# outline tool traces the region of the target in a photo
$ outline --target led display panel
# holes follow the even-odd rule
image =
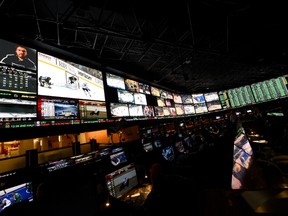
[[[143,111],[143,107],[142,105],[138,105],[130,104],[128,105],[129,109],[129,113],[131,117],[143,116],[144,115]]]
[[[52,96],[68,98],[83,99],[92,100],[105,101],[104,84],[103,86],[102,72],[95,69],[90,68],[86,70],[82,69],[87,67],[80,65],[76,64],[72,64],[68,62],[46,54],[38,52],[38,94],[46,96]]]
[[[36,79],[37,79],[35,60],[36,60],[36,50],[26,47],[4,40],[0,39],[0,48],[1,46],[0,55],[0,122],[27,122],[31,121],[36,120],[37,114],[37,99],[36,95],[37,89]],[[22,58],[23,61],[19,61],[17,57]]]
[[[186,114],[187,115],[191,114],[195,114],[195,109],[193,105],[183,105],[185,115]]]
[[[125,90],[125,85],[124,78],[116,75],[114,75],[110,73],[106,73],[106,81],[108,86],[121,89]]]
[[[149,94],[151,94],[150,89],[150,85],[142,83],[139,82],[138,84],[139,88],[139,92],[142,93],[151,95]]]
[[[183,104],[192,104],[193,102],[192,95],[181,95],[181,97]]]
[[[153,106],[143,106],[143,115],[146,117],[151,117],[155,116],[154,110]]]
[[[276,78],[256,83],[252,84],[251,87],[254,98],[257,103],[271,101],[269,100],[274,100],[288,96],[287,83],[287,76],[282,76]]]
[[[6,40],[0,39],[0,48],[1,46],[0,55],[0,64],[13,67],[14,68],[22,70],[27,70],[34,71],[34,73],[37,69],[36,63],[36,50],[28,47],[21,44],[17,44]]]
[[[196,104],[201,103],[205,103],[205,99],[203,94],[192,94],[193,103]]]
[[[145,94],[138,93],[134,93],[134,98],[135,104],[146,105],[147,105],[147,101],[146,96]]]
[[[88,120],[101,119],[105,119],[107,118],[107,114],[106,103],[107,102],[99,101],[80,100],[79,101],[79,110],[80,118],[82,123],[86,123],[90,121]]]
[[[204,96],[206,103],[206,104],[208,111],[213,111],[222,109],[222,107],[217,92],[212,92],[208,93],[205,93]]]
[[[137,81],[129,79],[125,79],[124,81],[125,85],[125,89],[131,92],[139,92],[139,83]]]
[[[129,111],[128,104],[112,103],[110,103],[111,116],[114,117],[128,117],[129,115]]]
[[[177,103],[182,104],[182,100],[181,95],[177,94],[173,94],[173,99],[175,103]]]
[[[255,104],[255,102],[252,91],[250,86],[246,85],[247,86],[244,86],[232,89],[227,90],[227,91],[229,98],[230,103],[232,108],[240,107],[248,105]]]
[[[78,102],[75,100],[71,99],[57,98],[40,96],[38,98],[38,114],[40,119],[43,120],[65,119],[77,119],[79,118],[78,111]]]
[[[159,89],[155,87],[151,86],[151,93],[153,96],[160,97],[160,89]]]
[[[176,114],[179,115],[184,115],[185,113],[183,105],[179,104],[175,104]]]
[[[130,92],[125,90],[117,89],[118,98],[118,102],[123,103],[135,103],[134,98],[134,93]]]

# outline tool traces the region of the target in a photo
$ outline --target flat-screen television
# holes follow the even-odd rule
[[[114,166],[118,166],[118,165],[126,163],[128,161],[127,159],[127,155],[126,157],[125,151],[119,151],[121,152],[111,153],[110,156],[110,160],[112,165]]]
[[[177,94],[174,93],[173,95],[173,99],[175,103],[177,103],[182,104],[182,100],[181,95]]]
[[[251,147],[250,143],[246,135],[243,127],[240,127],[237,132],[237,134],[234,141],[233,158],[233,162],[232,175],[231,185],[232,189],[248,189],[247,183],[251,184],[252,183],[247,181],[251,181],[251,179],[248,175],[248,170],[252,168],[251,167],[253,160],[253,151]],[[253,173],[249,172],[249,175],[253,175]]]
[[[27,175],[26,171],[23,169],[18,169],[20,170],[16,170],[3,173],[0,174],[0,216],[2,211],[4,211],[12,206],[17,203],[22,202],[29,202],[33,201],[34,193],[31,177]]]
[[[30,181],[26,182],[24,182],[17,184],[8,186],[8,187],[0,189],[0,200],[2,203],[3,204],[0,203],[0,213],[7,208],[9,208],[15,204],[15,203],[24,202],[29,202],[33,201],[33,197],[32,182]]]
[[[0,121],[32,121],[37,119],[37,99],[36,94],[32,94],[21,92],[5,91],[1,91],[0,89]]]
[[[129,79],[125,79],[124,81],[125,85],[125,89],[131,92],[139,92],[139,83],[137,81]]]
[[[155,87],[151,86],[151,95],[158,97],[160,97],[160,89]]]
[[[162,107],[166,106],[165,99],[159,97],[158,99],[157,97],[157,105]]]
[[[220,102],[219,97],[217,92],[212,92],[208,93],[205,93],[204,95],[206,103],[206,104],[208,111],[213,111],[222,109],[221,103]]]
[[[61,98],[47,97],[39,96],[38,99],[38,114],[40,119],[43,120],[64,119],[77,119],[79,118],[78,111],[78,102],[77,100],[66,98],[68,99]]]
[[[105,101],[105,96],[103,80],[103,76],[101,71],[77,64],[60,59],[53,56],[38,52],[38,95],[61,97],[70,98],[92,100]]]
[[[191,114],[195,114],[195,109],[193,105],[192,104],[190,105],[183,105],[185,115],[186,114],[187,115]]]
[[[175,104],[176,114],[179,115],[184,115],[185,114],[184,107],[182,104]]]
[[[118,98],[118,102],[121,103],[133,103],[134,105],[135,101],[134,98],[134,93],[130,92],[125,90],[117,89]]]
[[[114,103],[110,103],[111,118],[112,117],[128,117],[129,115],[129,111],[128,104]]]
[[[1,46],[0,55],[0,64],[6,65],[15,68],[23,70],[37,71],[36,60],[36,50],[23,45],[24,44],[17,44],[6,40],[0,39],[0,48]]]
[[[201,103],[205,103],[205,99],[203,94],[192,94],[193,103],[196,104]]]
[[[125,85],[124,78],[116,75],[114,75],[110,73],[106,73],[106,81],[108,86],[111,87],[117,88],[125,90]]]
[[[157,106],[155,108],[154,106],[155,112],[155,116],[160,117],[164,116],[164,114],[163,107]]]
[[[152,142],[148,142],[150,143],[145,143],[143,144],[143,148],[145,152],[149,152],[153,151],[153,146]]]
[[[170,112],[169,107],[163,107],[163,110],[164,116],[170,116]]]
[[[172,145],[168,145],[170,146],[166,146],[162,148],[161,152],[164,159],[168,161],[173,161],[175,157],[174,150]]]
[[[138,84],[139,88],[139,92],[142,93],[151,95],[149,94],[151,94],[150,89],[150,85],[139,82]]]
[[[89,120],[100,119],[106,119],[107,117],[107,113],[106,102],[100,101],[83,100],[79,100],[79,112],[82,123],[89,122]]]
[[[192,104],[193,102],[192,95],[188,94],[184,95],[181,95],[181,97],[183,104]]]
[[[147,101],[146,96],[145,94],[138,93],[134,93],[134,96],[135,104],[143,105],[147,105]]]
[[[37,99],[36,95],[37,91],[37,77],[36,70],[37,68],[35,64],[36,60],[36,50],[17,44],[4,40],[0,39],[0,48],[1,46],[0,55],[0,122],[31,122],[37,119]],[[24,60],[19,62],[18,57]]]
[[[166,99],[168,95],[167,91],[160,89],[160,97],[164,99]]]
[[[146,117],[154,117],[155,116],[154,107],[152,106],[143,106],[143,115]]]
[[[195,110],[196,114],[199,114],[208,112],[208,110],[205,102],[203,103],[198,103],[194,105]]]
[[[138,186],[138,178],[134,163],[132,163],[105,175],[105,179],[106,185],[110,195],[116,198],[119,198],[127,193],[137,186]]]
[[[144,116],[143,110],[143,106],[141,105],[130,104],[128,105],[129,109],[129,113],[130,117],[133,117]]]

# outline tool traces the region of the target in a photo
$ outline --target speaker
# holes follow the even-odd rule
[[[26,167],[29,168],[34,168],[38,166],[38,150],[36,149],[30,149],[32,150],[27,150],[26,153]]]

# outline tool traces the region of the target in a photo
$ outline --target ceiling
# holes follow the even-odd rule
[[[188,0],[172,1],[156,0],[152,1],[146,0],[131,1],[127,0],[115,1],[107,0],[1,0],[0,5],[1,34],[14,35],[35,40],[64,49],[99,63],[106,68],[111,68],[156,85],[181,93],[206,92],[222,90],[245,85],[286,74],[288,72],[287,59],[288,44],[287,30],[288,14],[284,5],[276,0],[272,1],[224,0]]]

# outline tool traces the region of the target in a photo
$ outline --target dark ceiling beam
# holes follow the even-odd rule
[[[141,36],[134,34],[116,31],[115,30],[102,27],[100,28],[96,28],[89,26],[71,26],[65,25],[67,26],[63,26],[63,29],[74,31],[78,30],[79,31],[90,33],[97,33],[105,35],[133,40],[136,40],[142,42],[146,42],[173,47],[175,48],[179,48],[189,50],[194,50],[194,48],[189,44],[180,43],[167,41],[156,38],[152,38],[148,39],[146,38],[142,38]],[[221,54],[221,52],[217,50],[198,48],[197,48],[196,52],[206,52],[212,54],[217,55]]]

